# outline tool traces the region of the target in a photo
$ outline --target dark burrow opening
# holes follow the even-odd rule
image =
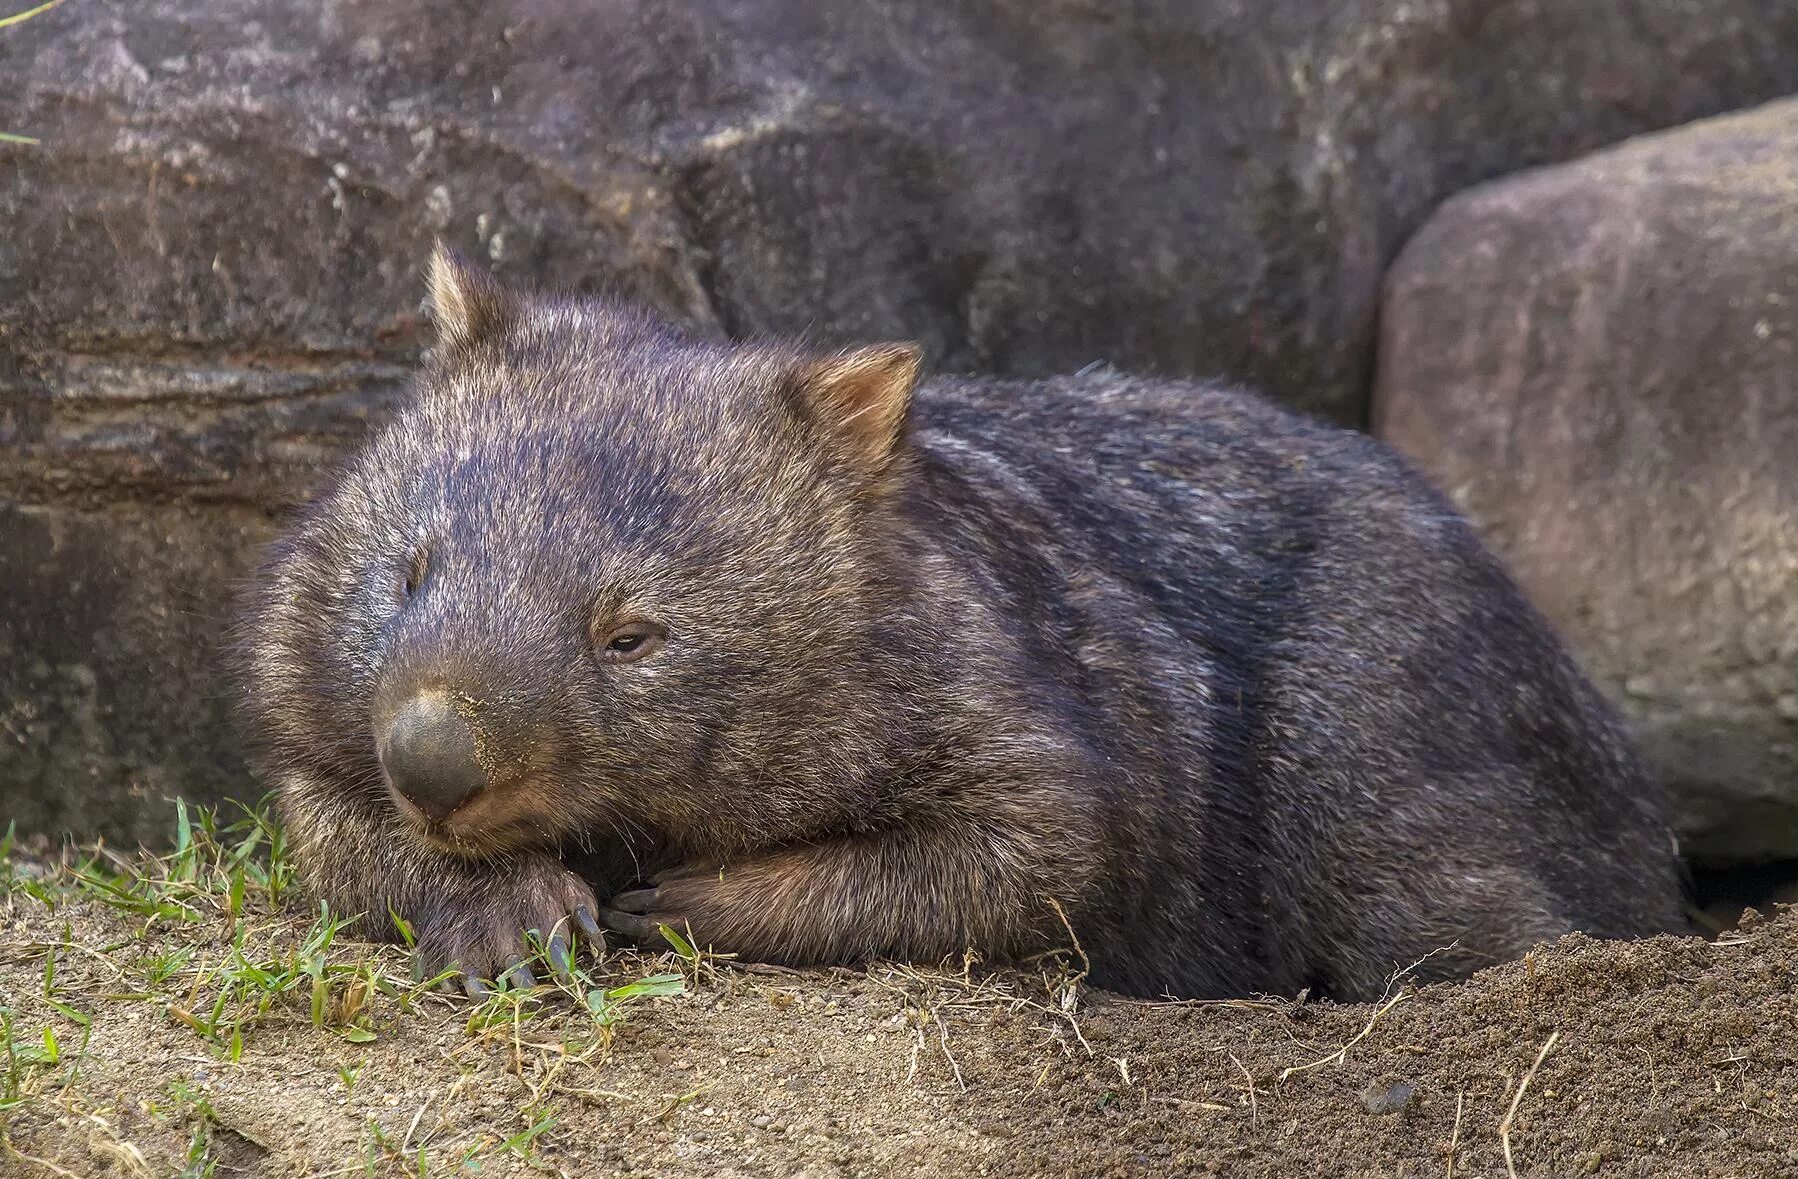
[[[1720,867],[1691,863],[1693,918],[1707,933],[1723,932],[1736,927],[1745,909],[1752,908],[1764,915],[1771,915],[1778,904],[1798,904],[1798,859],[1784,859],[1751,864]]]

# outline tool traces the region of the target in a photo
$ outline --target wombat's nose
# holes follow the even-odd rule
[[[473,730],[448,699],[440,693],[426,692],[411,699],[398,710],[379,744],[380,761],[394,787],[431,819],[441,820],[489,783],[479,763]]]

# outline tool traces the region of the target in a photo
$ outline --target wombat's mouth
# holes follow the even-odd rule
[[[432,817],[416,806],[397,790],[388,791],[394,806],[413,833],[433,849],[468,859],[485,859],[555,842],[549,823],[518,804],[516,786],[481,791],[444,816]]]

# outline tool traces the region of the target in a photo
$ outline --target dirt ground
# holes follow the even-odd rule
[[[985,1175],[1494,1176],[1526,1176],[1798,1176],[1798,913],[1754,919],[1719,937],[1608,944],[1572,936],[1463,984],[1394,990],[1384,1003],[1358,1006],[1281,1001],[1199,1004],[1130,1002],[1050,977],[893,969],[809,974],[621,952],[593,973],[615,996],[601,1020],[561,993],[534,1003],[500,997],[484,1009],[411,986],[401,952],[338,938],[319,954],[304,921],[219,890],[214,911],[188,894],[100,885],[63,893],[20,887],[11,874],[0,926],[0,1012],[6,1019],[6,1092],[0,1104],[0,1174],[40,1176],[466,1174],[785,1176]],[[650,974],[656,997],[615,990]]]

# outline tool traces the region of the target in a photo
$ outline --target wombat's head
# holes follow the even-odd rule
[[[803,835],[856,807],[892,713],[874,699],[902,664],[907,590],[885,518],[906,478],[905,416],[919,357],[912,347],[892,344],[819,357],[781,346],[726,346],[701,342],[606,302],[517,295],[440,250],[432,261],[431,301],[440,341],[424,365],[416,397],[280,543],[258,587],[249,640],[251,704],[289,800],[330,792],[402,817],[418,838],[468,855],[486,855],[644,828],[675,844],[729,846]]]

